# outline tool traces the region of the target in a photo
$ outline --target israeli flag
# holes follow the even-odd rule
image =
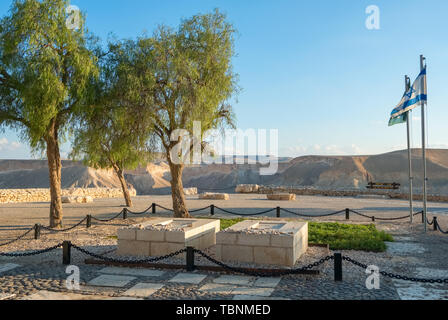
[[[427,101],[427,93],[426,70],[426,66],[418,76],[410,88],[403,96],[397,107],[392,110],[391,115],[391,119],[398,117],[411,110],[418,106],[420,104]]]

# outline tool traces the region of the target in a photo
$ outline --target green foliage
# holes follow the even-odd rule
[[[382,252],[386,250],[385,240],[389,242],[394,241],[392,236],[382,231],[378,231],[374,224],[364,225],[359,225],[319,222],[309,222],[309,242],[317,244],[329,244],[331,250],[357,250],[378,252]],[[237,223],[246,220],[242,218],[237,218],[235,219],[221,219],[221,229],[225,229]]]
[[[134,106],[144,106],[147,112],[145,116],[146,124],[154,129],[164,150],[169,153],[175,143],[170,141],[171,134],[177,129],[187,130],[192,135],[193,121],[201,121],[203,132],[221,125],[233,123],[233,113],[228,101],[237,90],[236,77],[232,70],[231,60],[233,56],[233,28],[225,19],[224,15],[216,11],[212,14],[198,15],[182,21],[177,31],[165,26],[159,26],[152,37],[141,37],[136,40],[127,40],[116,43],[112,47],[120,57],[116,72],[121,93],[119,97],[122,103]]]
[[[91,84],[90,88],[93,96],[92,103],[79,120],[74,133],[73,149],[70,157],[76,159],[82,158],[86,165],[96,168],[132,169],[151,160],[151,127],[146,126],[144,122],[145,109],[138,106],[123,103],[120,97],[122,87],[116,72],[122,64],[123,60],[127,58],[126,54],[117,46],[111,44],[108,53],[102,53],[100,78]]]
[[[0,20],[0,127],[11,127],[21,132],[22,138],[28,141],[32,149],[43,148],[52,128],[57,131],[55,135],[58,139],[62,139],[73,118],[82,111],[89,96],[87,85],[91,79],[97,76],[98,72],[95,57],[88,48],[91,39],[88,35],[84,25],[84,17],[80,18],[81,27],[77,30],[70,30],[66,26],[68,0],[15,0],[8,15]]]
[[[381,252],[385,251],[387,247],[384,241],[393,241],[393,237],[383,231],[378,231],[374,224],[364,225],[357,225],[334,223],[325,223],[309,222],[309,243],[329,244],[331,250],[361,250],[366,251]]]

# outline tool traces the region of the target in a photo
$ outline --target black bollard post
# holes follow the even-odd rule
[[[433,230],[436,231],[438,230],[438,224],[437,217],[433,217]]]
[[[71,242],[69,241],[64,241],[63,244],[63,264],[65,265],[69,265],[71,262]]]
[[[155,214],[156,212],[156,203],[152,203],[152,214]]]
[[[34,239],[37,240],[40,238],[41,228],[40,224],[35,224],[34,229],[35,233],[34,234]]]
[[[347,220],[351,219],[350,218],[350,209],[348,208],[347,207],[345,211],[346,219]]]
[[[123,220],[126,220],[128,216],[128,213],[127,208],[124,208],[123,211]]]
[[[210,215],[213,216],[214,214],[215,209],[214,211],[215,207],[213,204],[212,204],[210,207]]]
[[[280,209],[281,211],[280,207],[277,207],[276,210],[276,214],[277,218],[280,218]]]
[[[194,259],[194,248],[192,247],[187,247],[186,256],[186,270],[189,271],[193,271],[195,270]]]
[[[375,218],[376,217],[372,216],[372,222],[375,222]]]
[[[334,281],[342,281],[342,254],[340,253],[335,253],[334,256]]]
[[[86,228],[90,228],[91,226],[91,215],[87,215],[86,224]]]

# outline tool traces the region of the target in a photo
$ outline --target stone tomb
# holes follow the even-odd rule
[[[220,221],[213,219],[193,219],[171,218],[150,218],[149,221],[131,226],[118,229],[118,247],[117,254],[129,256],[159,256],[169,254],[190,246],[203,250],[216,244],[216,234],[220,229]]]
[[[272,194],[268,194],[266,195],[268,200],[281,201],[292,201],[296,200],[296,196],[295,194],[283,193],[276,193]]]
[[[308,248],[308,222],[282,221],[273,220],[265,221],[246,220],[217,233],[216,238],[216,256],[218,260],[243,262],[274,265],[278,265],[292,267],[300,257]]]

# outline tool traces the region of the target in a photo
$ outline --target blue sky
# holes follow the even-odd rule
[[[110,31],[121,38],[132,38],[145,31],[150,32],[160,23],[175,27],[181,19],[199,13],[206,13],[218,7],[239,32],[235,45],[237,56],[234,60],[234,67],[239,76],[242,89],[235,107],[238,128],[279,129],[279,153],[283,156],[298,156],[308,154],[373,154],[406,148],[406,125],[387,126],[390,111],[400,100],[404,87],[404,75],[408,74],[413,81],[419,72],[419,54],[425,54],[428,65],[428,139],[430,147],[448,148],[448,127],[446,123],[448,116],[448,93],[446,89],[448,65],[448,23],[446,17],[448,13],[448,1],[444,0],[390,0],[386,1],[372,0],[317,0],[313,1],[221,0],[158,1],[140,0],[72,0],[71,3],[87,13],[87,25],[90,30],[105,40]],[[31,158],[27,147],[14,132],[8,131],[0,136],[0,158]],[[380,8],[380,30],[369,30],[365,27],[366,7],[373,4]],[[420,147],[420,107],[413,113],[413,146]],[[5,16],[12,1],[2,0],[0,4],[0,15]],[[64,154],[71,149],[66,143],[62,149]]]

